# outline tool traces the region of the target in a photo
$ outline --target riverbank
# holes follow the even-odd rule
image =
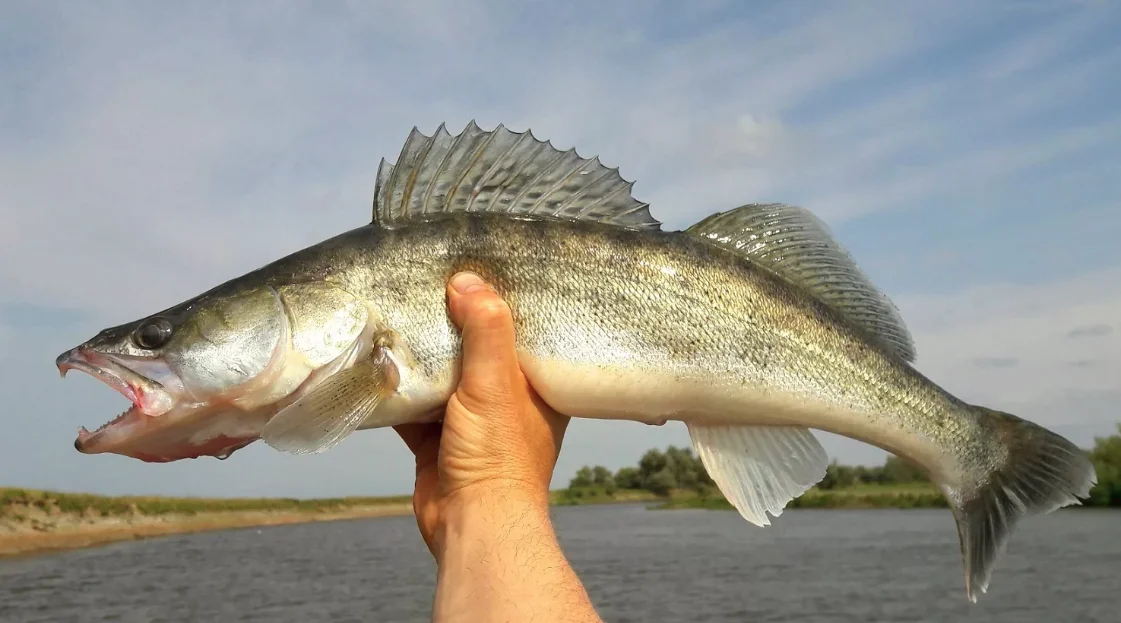
[[[411,514],[411,496],[341,498],[314,500],[280,499],[220,499],[151,497],[115,497],[10,488],[0,488],[0,558],[80,548],[120,541],[214,530]]]
[[[555,506],[572,506],[596,504],[615,504],[653,502],[659,502],[667,499],[645,490],[619,490],[609,493],[602,487],[589,487],[585,488],[556,490],[550,493],[550,503]]]
[[[178,498],[154,496],[106,496],[0,487],[0,558],[29,555],[101,545],[120,541],[216,530],[389,516],[412,515],[411,496],[359,497],[308,500],[277,498]],[[558,506],[648,502],[663,499],[645,491],[625,491],[610,495],[603,492],[572,493],[562,490],[551,492],[551,504]]]
[[[791,501],[785,508],[838,509],[891,509],[948,508],[947,500],[933,485],[917,483],[904,485],[861,485],[838,489],[827,490],[812,488],[801,496]],[[689,492],[676,493],[653,508],[659,510],[682,509],[735,510],[719,493],[705,495]]]
[[[412,514],[411,496],[363,497],[306,500],[269,498],[231,499],[219,498],[115,497],[9,488],[0,488],[0,558],[80,548],[127,540],[215,530]],[[786,508],[856,509],[946,508],[945,498],[930,484],[917,483],[904,485],[863,485],[827,490],[813,488],[791,502]],[[645,490],[627,489],[611,491],[594,486],[551,492],[551,503],[556,506],[625,503],[649,503],[654,510],[687,509],[734,510],[719,492],[700,493],[689,490],[674,490],[664,497]]]
[[[858,485],[837,489],[826,489],[812,488],[801,496],[791,501],[785,508],[863,509],[947,508],[945,497],[933,485],[926,483],[910,483],[902,485]],[[601,486],[587,486],[554,492],[553,498],[554,504],[561,505],[649,502],[653,503],[650,508],[656,510],[687,509],[733,510],[731,504],[715,489],[702,492],[690,489],[673,489],[666,495],[657,495],[647,490],[622,489],[609,493]]]

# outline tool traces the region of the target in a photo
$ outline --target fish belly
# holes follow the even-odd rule
[[[821,430],[858,440],[916,461],[939,472],[945,467],[943,450],[919,433],[902,427],[895,420],[849,409],[820,400],[753,384],[634,368],[570,362],[521,353],[521,366],[532,386],[553,409],[572,417],[611,420],[626,420],[656,425],[671,421],[710,426],[794,426]]]

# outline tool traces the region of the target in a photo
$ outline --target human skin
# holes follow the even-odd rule
[[[395,428],[416,457],[416,480],[413,504],[420,533],[439,566],[432,621],[467,623],[479,621],[601,622],[581,582],[562,552],[549,516],[549,486],[569,419],[549,408],[532,389],[518,364],[511,313],[505,301],[475,274],[459,273],[448,282],[447,294],[450,317],[462,333],[462,377],[441,423],[401,425]]]

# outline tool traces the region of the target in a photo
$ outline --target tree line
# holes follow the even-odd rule
[[[614,472],[601,465],[581,467],[570,481],[568,489],[573,492],[595,488],[611,495],[620,490],[644,490],[664,497],[674,490],[689,490],[704,494],[712,493],[716,488],[699,457],[695,456],[690,448],[679,448],[671,445],[664,450],[650,449],[641,458],[637,466],[623,467]],[[889,456],[881,466],[843,465],[833,461],[827,468],[825,477],[816,487],[823,490],[842,489],[859,485],[900,485],[930,482],[922,470],[895,456]],[[1097,484],[1091,491],[1091,497],[1083,504],[1094,506],[1121,506],[1121,423],[1117,435],[1096,438],[1094,446],[1089,452],[1097,473]]]
[[[1091,459],[1094,463],[1098,482],[1091,491],[1091,499],[1087,504],[1095,506],[1121,506],[1121,424],[1117,424],[1118,434],[1107,437],[1095,437],[1095,447],[1090,452]]]
[[[716,487],[699,457],[695,456],[690,448],[679,448],[672,445],[663,450],[651,449],[646,452],[635,467],[622,467],[614,473],[603,465],[581,467],[569,483],[569,490],[594,487],[602,488],[609,494],[619,490],[646,490],[658,495],[668,495],[672,490],[679,489],[707,492]],[[821,489],[836,489],[862,484],[903,484],[929,481],[921,471],[893,455],[880,467],[842,465],[834,462],[827,467],[826,475],[817,486]]]
[[[582,466],[568,485],[570,490],[592,487],[602,487],[609,495],[620,489],[629,490],[645,490],[660,495],[667,495],[672,489],[684,489],[701,490],[715,486],[701,462],[688,448],[678,448],[671,445],[664,451],[657,449],[648,450],[641,458],[637,467],[623,467],[613,473],[604,466]]]

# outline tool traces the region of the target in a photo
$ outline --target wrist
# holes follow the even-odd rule
[[[493,478],[462,486],[444,495],[443,514],[449,518],[465,515],[484,514],[522,513],[529,509],[547,515],[549,504],[549,492],[547,484],[538,485],[528,480],[509,478]]]
[[[549,515],[548,491],[540,492],[519,482],[494,482],[463,487],[446,497],[441,509],[442,526],[439,551],[435,552],[438,564],[442,564],[451,550],[483,547],[493,550],[532,536],[539,538],[547,534],[554,543],[555,537]]]
[[[585,622],[602,623],[578,578],[565,557],[551,522],[547,497],[516,487],[492,488],[456,499],[444,524],[443,545],[437,558],[437,590],[432,620],[462,623],[501,620],[561,620]]]

